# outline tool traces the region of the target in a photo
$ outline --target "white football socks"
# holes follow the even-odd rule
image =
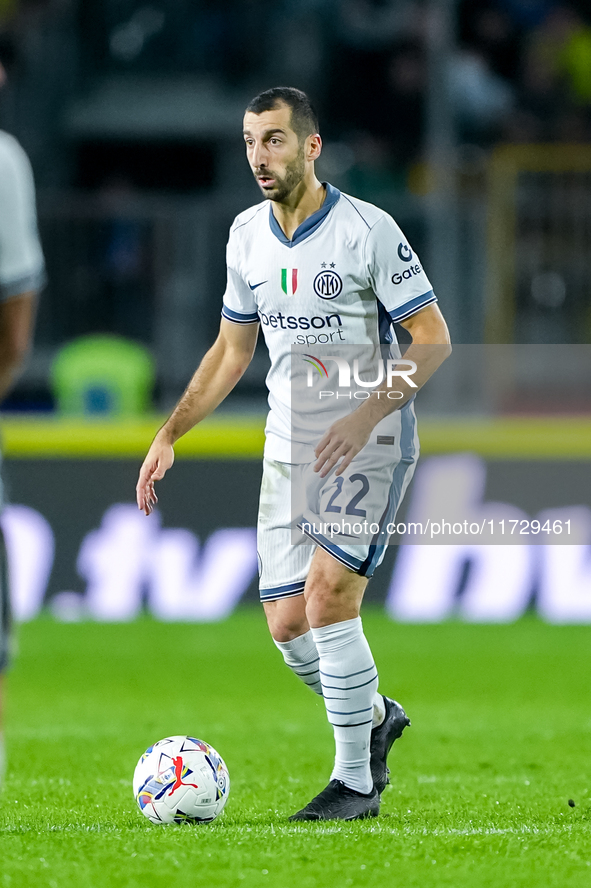
[[[336,749],[335,762],[331,778],[340,780],[348,787],[362,793],[370,793],[373,785],[369,762],[370,758],[370,739],[373,719],[374,699],[378,684],[377,670],[367,641],[363,633],[361,617],[311,630],[320,660],[320,671],[323,694],[329,722],[333,725]]]
[[[322,690],[319,672],[319,656],[313,638],[311,629],[305,634],[287,642],[274,642],[283,655],[286,665],[309,687],[317,694],[322,696]]]
[[[309,688],[322,697],[322,689],[319,672],[319,655],[310,629],[307,633],[288,642],[274,642],[283,655],[286,664]],[[372,728],[379,726],[385,718],[385,707],[383,695],[376,690],[373,701]]]

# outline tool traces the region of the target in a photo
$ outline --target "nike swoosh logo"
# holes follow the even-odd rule
[[[252,285],[253,284],[249,284],[250,289],[253,291],[257,288],[265,283],[267,283],[266,279],[265,281]]]

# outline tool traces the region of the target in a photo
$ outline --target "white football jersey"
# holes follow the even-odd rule
[[[291,241],[286,237],[274,216],[270,202],[266,200],[238,215],[231,228],[227,251],[227,286],[224,294],[222,316],[229,321],[240,324],[261,323],[271,361],[267,381],[270,410],[266,430],[265,457],[284,462],[294,462],[292,447],[291,396],[291,346],[303,346],[320,355],[322,346],[367,345],[374,346],[393,341],[392,321],[400,322],[436,300],[429,280],[397,224],[387,213],[373,205],[349,196],[327,184],[324,205],[298,227]],[[400,425],[400,411],[395,411],[389,426]]]
[[[20,144],[8,133],[0,131],[0,301],[20,294],[40,289],[44,282],[44,261],[37,230],[34,183],[30,163]]]

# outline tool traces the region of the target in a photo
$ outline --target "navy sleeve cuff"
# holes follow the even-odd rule
[[[234,323],[243,324],[250,324],[259,322],[259,317],[257,312],[247,313],[243,313],[237,312],[229,308],[224,303],[221,314],[225,319]]]
[[[437,302],[437,298],[432,290],[431,290],[419,296],[414,298],[405,304],[389,312],[390,317],[393,322],[399,323],[416,313],[418,311],[430,304]]]

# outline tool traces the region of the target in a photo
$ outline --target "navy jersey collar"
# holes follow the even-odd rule
[[[332,208],[337,202],[341,195],[340,191],[328,183],[322,183],[326,190],[326,194],[324,202],[321,208],[306,219],[296,230],[291,240],[287,238],[272,211],[272,206],[269,207],[269,220],[271,231],[282,243],[290,248],[300,243],[312,234],[322,223]]]

